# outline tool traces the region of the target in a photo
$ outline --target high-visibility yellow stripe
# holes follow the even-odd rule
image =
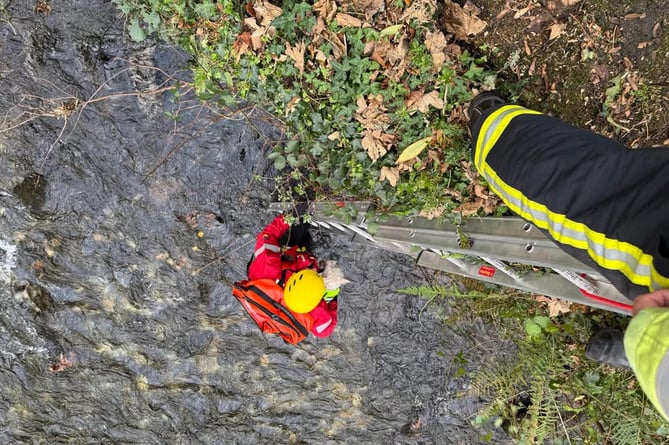
[[[538,112],[515,105],[506,105],[493,112],[484,122],[479,133],[475,155],[475,164],[480,166],[480,162],[486,158],[489,152],[496,143],[510,121],[515,117],[522,114],[542,114]],[[493,134],[486,134],[491,130]]]
[[[620,271],[634,284],[645,286],[652,290],[669,287],[669,279],[658,273],[654,266],[652,257],[635,245],[608,237],[603,233],[595,231],[583,223],[568,219],[566,215],[554,212],[541,203],[530,200],[519,191],[502,180],[486,161],[488,155],[511,120],[519,115],[540,113],[517,106],[505,106],[491,114],[482,125],[478,138],[475,156],[475,163],[479,171],[488,181],[493,191],[500,196],[508,207],[522,217],[531,221],[540,228],[547,230],[554,239],[561,243],[586,251],[591,258],[603,268]],[[557,226],[563,230],[556,230]]]

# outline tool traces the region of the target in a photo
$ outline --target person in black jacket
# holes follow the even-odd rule
[[[669,148],[630,149],[614,140],[572,126],[560,120],[517,105],[506,105],[499,96],[484,93],[473,100],[471,107],[474,163],[491,188],[515,213],[533,223],[557,242],[561,248],[584,263],[598,269],[623,294],[633,300],[638,295],[657,289],[669,287],[669,200],[664,197],[669,191]]]
[[[493,91],[474,97],[469,109],[472,138],[472,156],[477,169],[493,190],[511,210],[543,231],[564,251],[597,270],[634,303],[633,333],[623,339],[623,332],[607,329],[593,335],[586,349],[586,357],[605,363],[620,366],[631,365],[644,389],[658,409],[666,416],[669,411],[669,341],[655,334],[665,330],[669,308],[669,198],[669,147],[631,149],[613,140],[573,126],[558,119],[517,105],[508,104]],[[650,325],[661,321],[663,326]],[[649,348],[649,342],[658,346]]]

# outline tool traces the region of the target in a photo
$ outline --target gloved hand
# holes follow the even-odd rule
[[[307,202],[297,202],[293,208],[292,212],[292,216],[294,216],[299,219],[300,219],[305,216],[310,215],[309,203]]]
[[[324,293],[323,299],[326,303],[330,303],[332,301],[336,301],[337,298],[340,293],[341,288],[336,288],[338,289],[330,290],[326,290],[325,295]]]

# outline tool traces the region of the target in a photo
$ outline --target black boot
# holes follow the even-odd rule
[[[468,114],[470,121],[470,129],[473,131],[481,125],[481,118],[484,114],[488,114],[506,103],[501,97],[494,92],[488,91],[479,94],[473,98],[468,109]]]
[[[607,328],[599,331],[592,335],[586,347],[585,355],[588,359],[617,368],[625,368],[630,369],[629,363],[625,354],[623,341],[624,333],[617,329]]]
[[[494,92],[484,92],[473,98],[468,109],[468,114],[470,121],[470,129],[472,137],[471,146],[471,152],[472,160],[474,159],[476,143],[481,126],[485,118],[496,109],[506,104],[506,102],[498,95]]]

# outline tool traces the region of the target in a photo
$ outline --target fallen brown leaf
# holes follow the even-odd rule
[[[294,47],[290,45],[290,42],[286,41],[286,48],[285,52],[287,56],[291,58],[294,62],[296,67],[300,73],[300,74],[304,74],[305,62],[305,58],[304,58],[306,46],[304,42],[297,43]]]
[[[245,28],[251,31],[250,40],[252,49],[259,52],[263,47],[263,36],[273,36],[276,30],[271,24],[273,20],[282,14],[282,9],[264,0],[259,0],[251,7],[247,6],[247,12],[251,13],[252,17],[248,17],[244,19],[244,24]]]
[[[524,47],[526,55],[528,55],[528,56],[532,54],[527,38],[525,38],[524,41]]]
[[[461,204],[457,207],[455,209],[456,212],[461,212],[463,216],[469,216],[476,215],[482,206],[482,201],[479,197],[476,201],[470,202],[466,202]]]
[[[369,157],[374,161],[385,155],[395,142],[396,138],[394,135],[382,132],[381,130],[375,129],[366,129],[361,143],[363,147],[367,152]]]
[[[368,27],[372,25],[363,21],[355,17],[345,13],[337,13],[335,18],[338,25],[342,27]]]
[[[561,35],[564,31],[566,28],[566,24],[555,23],[548,27],[549,31],[550,29],[550,34],[548,40],[550,41],[555,39]]]
[[[408,35],[402,35],[396,43],[385,39],[380,41],[372,42],[365,45],[365,54],[367,54],[384,69],[383,75],[392,80],[399,81],[407,68],[407,58],[409,43]]]
[[[549,311],[549,317],[554,317],[563,313],[567,313],[571,312],[571,303],[566,301],[552,298],[541,295],[536,297],[535,296],[535,300],[546,305]]]
[[[646,14],[645,12],[643,13],[630,13],[625,15],[624,18],[625,20],[642,19],[646,18]]]
[[[335,17],[337,13],[337,5],[334,0],[319,0],[313,4],[313,9],[319,13],[319,16],[323,18],[328,23],[332,21]]]
[[[498,20],[502,18],[512,11],[511,7],[510,6],[509,0],[507,0],[502,10],[496,15],[495,20]]]
[[[438,206],[438,207],[431,209],[428,211],[424,210],[424,209],[419,212],[419,216],[425,218],[429,220],[440,217],[443,215],[446,209],[442,206]]]
[[[251,35],[248,31],[244,31],[238,35],[233,45],[232,51],[235,56],[236,61],[239,62],[242,55],[247,53],[251,47]]]
[[[442,31],[433,32],[427,31],[425,39],[425,44],[432,58],[433,68],[435,72],[439,71],[446,60],[445,50],[447,47],[447,41]]]
[[[333,49],[332,53],[335,60],[339,60],[347,54],[347,45],[346,38],[344,33],[336,33],[330,30],[330,26],[326,22],[324,18],[319,16],[311,29],[313,40],[310,46],[316,47],[323,42],[327,42],[331,44]]]
[[[255,12],[255,20],[258,26],[263,27],[269,27],[274,19],[278,17],[282,14],[282,9],[264,0],[259,0],[254,4],[253,8]]]
[[[489,194],[486,199],[483,199],[482,205],[482,209],[486,215],[490,215],[494,213],[497,209],[501,201],[497,196],[493,194]]]
[[[516,12],[513,17],[514,19],[518,19],[526,14],[530,9],[530,8],[531,7],[527,6],[516,11]]]
[[[385,0],[351,0],[351,3],[355,9],[364,13],[367,19],[367,20],[371,20],[373,16],[385,9]]]
[[[327,56],[325,54],[322,50],[318,49],[317,49],[314,56],[315,60],[319,61],[320,62],[327,62],[328,60]]]
[[[285,115],[288,116],[295,108],[298,103],[301,102],[301,98],[298,96],[294,96],[294,97],[290,99],[286,106]]]
[[[597,64],[592,67],[591,74],[592,72],[591,80],[595,86],[601,82],[608,82],[610,75],[610,70],[608,66],[604,64]]]
[[[471,161],[461,161],[460,164],[462,168],[464,174],[470,183],[478,183],[479,179],[478,172],[474,169]]]
[[[421,90],[411,92],[405,103],[409,112],[413,112],[418,111],[425,114],[429,112],[429,107],[431,106],[437,109],[443,109],[444,103],[439,95],[438,91],[434,90],[426,94]]]
[[[357,100],[357,108],[355,116],[357,121],[361,123],[364,127],[368,129],[383,128],[384,125],[390,122],[390,117],[385,113],[387,110],[383,103],[383,97],[380,95],[375,95],[369,94],[367,100],[363,97],[359,97]]]
[[[476,16],[474,11],[470,8],[466,9],[462,7],[458,4],[450,0],[444,0],[444,6],[445,27],[448,31],[454,34],[457,39],[462,40],[467,40],[469,35],[476,35],[485,29],[487,23]]]
[[[488,195],[487,190],[486,188],[479,184],[474,184],[474,195],[481,198],[488,199]]]
[[[386,180],[389,182],[392,187],[396,186],[399,180],[400,176],[399,168],[395,167],[387,167],[385,166],[381,168],[379,180],[381,181]]]
[[[456,190],[446,188],[448,189],[444,189],[444,193],[447,195],[452,197],[459,201],[461,201],[463,198],[462,193]]]

